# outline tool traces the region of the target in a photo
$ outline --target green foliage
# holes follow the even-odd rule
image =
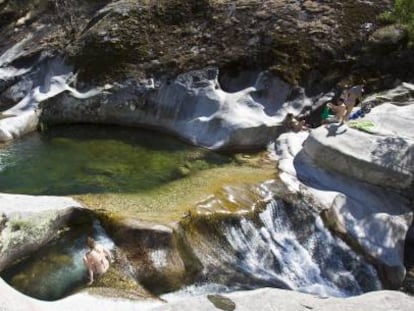
[[[387,25],[396,23],[396,21],[397,21],[394,13],[390,11],[386,11],[378,16],[377,19],[381,24]]]
[[[396,0],[395,3],[395,14],[397,18],[401,23],[409,25],[413,25],[414,23],[414,1],[412,0]]]
[[[414,44],[414,0],[395,0],[394,11],[392,12],[387,12],[383,14],[379,17],[379,20],[386,23],[391,22],[399,23],[405,26],[408,32],[411,44]]]

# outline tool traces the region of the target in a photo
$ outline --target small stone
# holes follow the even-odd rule
[[[210,302],[217,308],[226,311],[231,311],[235,310],[236,306],[236,304],[230,299],[224,296],[220,295],[208,295],[207,297]]]

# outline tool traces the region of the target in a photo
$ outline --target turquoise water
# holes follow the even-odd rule
[[[169,136],[134,128],[111,127],[105,126],[76,125],[53,128],[42,134],[35,133],[13,142],[0,145],[0,192],[32,194],[68,195],[91,193],[104,193],[108,192],[127,193],[145,191],[201,170],[231,162],[231,158],[188,145]]]
[[[83,262],[83,256],[88,250],[86,242],[87,236],[92,236],[102,245],[113,252],[114,245],[96,219],[91,226],[87,224],[73,226],[68,230],[60,234],[58,238],[54,240],[46,246],[27,257],[19,260],[14,264],[1,272],[0,276],[8,283],[21,292],[32,297],[48,301],[60,299],[80,288],[84,288],[89,280],[87,270]]]
[[[87,270],[82,261],[82,256],[87,252],[86,243],[86,228],[77,228],[61,235],[58,240],[53,241],[45,247],[34,253],[30,256],[21,260],[5,270],[1,272],[1,277],[14,288],[27,295],[42,300],[56,300],[61,298],[78,288],[85,286],[88,280],[88,275]]]

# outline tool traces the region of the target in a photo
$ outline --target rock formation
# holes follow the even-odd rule
[[[59,0],[41,2],[27,0],[25,5],[6,1],[1,5],[3,41],[0,51],[1,106],[14,107],[3,112],[0,122],[0,138],[3,142],[37,129],[39,115],[43,116],[42,129],[47,123],[72,122],[84,122],[109,123],[156,128],[179,136],[195,144],[214,149],[257,149],[265,146],[270,138],[280,133],[281,122],[288,111],[298,115],[305,106],[311,106],[312,101],[303,94],[314,93],[313,101],[318,99],[317,91],[328,91],[340,78],[326,79],[330,70],[351,77],[358,73],[349,73],[352,64],[336,66],[343,50],[363,42],[376,28],[373,22],[378,13],[389,7],[390,1],[381,1],[373,5],[364,1],[352,1],[345,3],[324,2],[316,4],[309,1],[287,4],[283,1],[241,1],[237,4],[227,1],[202,1],[195,5],[192,1],[167,1],[145,2],[125,0],[88,2]],[[312,90],[296,87],[303,83]],[[46,102],[42,109],[38,110],[39,102]],[[364,59],[361,53],[354,65]],[[213,67],[206,70],[199,70],[209,65]]]
[[[313,110],[315,115],[325,101],[334,98],[338,86],[362,77],[368,80],[371,92],[401,85],[395,89],[365,100],[376,106],[365,118],[342,126],[334,124],[316,129],[309,133],[283,134],[275,142],[281,181],[290,192],[279,194],[290,203],[304,202],[313,207],[331,229],[358,252],[374,263],[386,287],[398,288],[405,276],[404,257],[404,242],[413,218],[413,85],[399,83],[412,80],[414,57],[407,45],[407,33],[398,26],[383,28],[377,22],[377,15],[392,7],[392,1],[267,1],[161,0],[155,1],[121,0],[68,1],[64,0],[0,0],[0,142],[16,139],[37,129],[44,130],[56,124],[80,122],[148,127],[173,134],[194,144],[211,149],[228,151],[263,148],[283,131],[283,120],[288,111],[296,115]],[[81,205],[70,199],[50,197],[28,197],[0,194],[0,209],[4,213],[0,224],[0,269],[46,244],[81,210]],[[152,277],[164,284],[163,290],[173,290],[197,276],[208,262],[197,261],[196,254],[179,248],[184,244],[173,233],[177,228],[147,226],[130,219],[121,221],[111,228],[115,240],[126,249],[125,255],[136,265],[147,265],[150,269],[140,273],[141,281],[151,288]],[[323,300],[302,294],[271,289],[248,292],[238,292],[227,295],[239,309],[271,310],[275,304],[286,310],[296,310],[301,307],[318,310],[361,307],[382,310],[412,310],[413,299],[401,293],[384,291],[344,300],[331,299]],[[40,302],[21,295],[0,280],[2,307],[7,310],[30,308],[45,310],[88,309],[95,307],[123,309],[142,308],[140,304],[125,300],[97,297],[82,292],[57,302]],[[172,310],[211,310],[226,297],[199,297],[185,303],[177,302],[167,306]],[[164,245],[153,245],[144,235],[148,231]],[[134,249],[132,240],[136,236],[146,249]],[[161,310],[166,307],[158,302],[147,309]],[[206,206],[198,206],[207,214],[211,212]],[[278,286],[290,288],[279,281]]]
[[[75,218],[80,218],[78,210],[82,208],[80,204],[72,199],[68,198],[45,196],[30,196],[18,195],[0,194],[0,211],[2,215],[0,235],[0,270],[2,270],[16,260],[24,257],[39,249],[55,238],[59,231],[66,226]]]
[[[310,134],[304,133],[297,135],[291,133],[281,135],[277,141],[276,154],[278,154],[281,180],[294,191],[302,193],[325,214],[326,221],[330,226],[362,251],[381,263],[380,271],[385,271],[383,277],[389,287],[399,287],[405,275],[404,262],[404,248],[405,238],[413,217],[412,195],[413,191],[413,132],[410,127],[413,120],[414,106],[405,101],[405,105],[399,106],[384,103],[375,107],[362,119],[351,121],[347,125],[332,124],[315,129]]]

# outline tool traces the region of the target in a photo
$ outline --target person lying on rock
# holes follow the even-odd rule
[[[309,129],[306,125],[306,124],[305,120],[297,120],[292,113],[288,113],[286,117],[286,125],[289,130],[293,130],[295,132],[299,132],[303,130],[309,130]]]
[[[90,250],[84,255],[83,259],[84,263],[88,270],[89,276],[89,280],[88,285],[91,285],[97,277],[103,275],[109,268],[111,262],[113,262],[113,258],[109,250],[100,244],[99,244],[91,237],[87,237],[87,244]]]
[[[327,106],[330,109],[334,112],[335,116],[335,121],[339,122],[341,124],[344,122],[346,114],[347,114],[347,108],[343,100],[341,99],[339,99],[336,105],[331,104],[333,103],[328,103]]]

